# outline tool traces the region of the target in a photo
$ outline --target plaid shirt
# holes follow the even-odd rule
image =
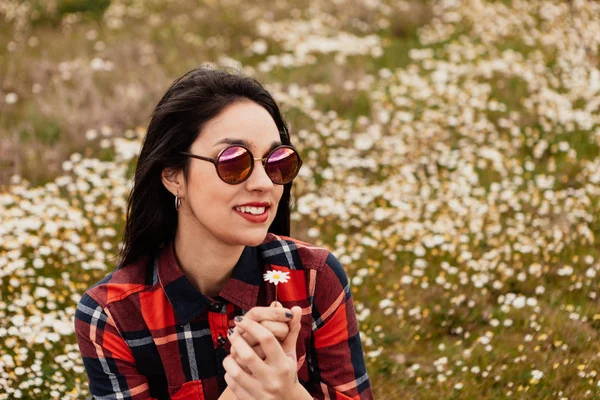
[[[245,248],[227,284],[215,299],[201,294],[183,274],[176,261],[172,244],[160,249],[158,253],[113,272],[86,292],[78,304],[75,320],[76,334],[94,399],[217,399],[226,387],[222,362],[229,352],[228,328],[234,326],[233,318],[244,313],[253,307],[269,305],[275,298],[275,286],[264,281],[261,274],[271,269],[290,272],[290,282],[278,286],[278,300],[286,307],[300,306],[302,310],[301,328],[297,343],[298,377],[303,385],[315,399],[372,399],[373,395],[366,370],[348,278],[338,260],[326,250],[289,238],[269,234],[260,246]]]

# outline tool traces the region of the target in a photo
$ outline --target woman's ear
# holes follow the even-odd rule
[[[164,168],[161,173],[161,178],[162,182],[166,189],[174,195],[178,195],[179,197],[183,197],[185,193],[184,175],[182,170],[178,170],[171,168]]]

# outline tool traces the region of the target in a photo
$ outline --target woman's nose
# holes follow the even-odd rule
[[[267,190],[272,188],[274,184],[270,178],[267,173],[264,165],[261,159],[254,159],[254,167],[250,177],[246,180],[248,189],[251,190]]]

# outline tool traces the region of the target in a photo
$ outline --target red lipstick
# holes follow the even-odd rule
[[[236,206],[234,209],[235,212],[242,217],[247,220],[254,223],[263,223],[267,221],[269,215],[269,211],[270,207],[268,202],[248,202],[250,203],[245,203],[241,205]],[[247,207],[259,208],[264,207],[265,209],[263,213],[259,214],[254,214],[247,212],[239,211],[238,208],[242,208]]]

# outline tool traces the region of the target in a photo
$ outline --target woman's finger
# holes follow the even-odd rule
[[[262,324],[274,334],[279,341],[283,341],[287,336],[289,332],[289,322],[293,317],[291,310],[283,308],[279,302],[273,302],[270,307],[255,307],[248,311],[244,316]],[[242,333],[243,336],[250,345],[251,346],[256,346],[257,344],[256,340],[244,333]]]
[[[301,326],[302,310],[299,306],[292,307],[293,318],[290,322],[290,329],[289,333],[285,339],[281,343],[283,350],[285,354],[294,354],[294,359],[296,352],[296,344],[299,333]]]
[[[238,352],[236,346],[230,346],[230,348],[229,355],[237,362],[240,367],[244,369],[247,373],[252,374],[252,373],[249,368],[242,366],[244,365],[240,365],[241,361],[238,355]],[[260,349],[260,351],[263,355],[264,357],[264,354],[260,348],[258,345],[254,348],[256,353],[256,349]],[[262,359],[264,359],[265,358],[260,355],[257,351],[257,355]]]
[[[224,378],[229,388],[231,389],[238,399],[250,399],[254,398],[250,395],[249,391],[255,391],[258,385],[251,375],[246,372],[239,364],[236,360],[229,356],[223,360],[223,367],[226,372]]]
[[[261,360],[265,360],[266,358],[266,356],[260,345],[255,345],[257,346],[252,347],[255,352],[260,359],[261,357]]]
[[[259,323],[266,328],[273,333],[273,334],[280,342],[284,340],[287,336],[290,331],[290,327],[288,323],[283,322],[269,321],[266,320]],[[250,336],[246,333],[241,330],[244,338],[252,347],[257,345],[258,343],[254,338]]]
[[[249,345],[262,360],[265,360],[266,356],[260,345],[259,345],[257,340],[256,340],[250,335],[246,333],[243,333],[242,336],[246,341]],[[230,354],[235,358],[237,355],[236,349],[233,346],[230,350]],[[245,338],[251,338],[254,344],[252,344]],[[240,332],[241,332],[241,328],[237,327],[239,328],[235,328]]]
[[[269,330],[279,341],[283,341],[287,336],[290,331],[290,327],[288,323],[284,322],[280,322],[266,320],[259,323]]]
[[[235,353],[235,359],[241,367],[252,372],[252,374],[268,374],[268,368],[263,360],[238,332],[237,329],[228,335],[231,346],[230,351]],[[267,330],[263,326],[259,327],[264,330],[269,335],[270,335],[273,341],[277,342],[273,335]],[[255,325],[260,326],[257,322],[251,321]],[[253,333],[247,332],[251,335]]]
[[[262,325],[251,319],[243,317],[236,317],[234,320],[238,328],[240,328],[245,332],[251,335],[254,339],[258,341],[266,356],[266,360],[281,365],[285,362],[286,358],[281,345],[272,333]],[[251,350],[245,340],[244,344]],[[256,353],[253,353],[257,358]],[[252,369],[253,373],[256,370]]]
[[[248,318],[253,320],[257,322],[261,322],[267,320],[271,321],[288,322],[293,318],[293,314],[290,309],[285,308],[281,307],[252,307],[244,316],[244,318]]]
[[[236,329],[242,336],[251,347],[257,346],[258,345],[258,341],[250,335],[242,330],[242,329],[236,327]]]

